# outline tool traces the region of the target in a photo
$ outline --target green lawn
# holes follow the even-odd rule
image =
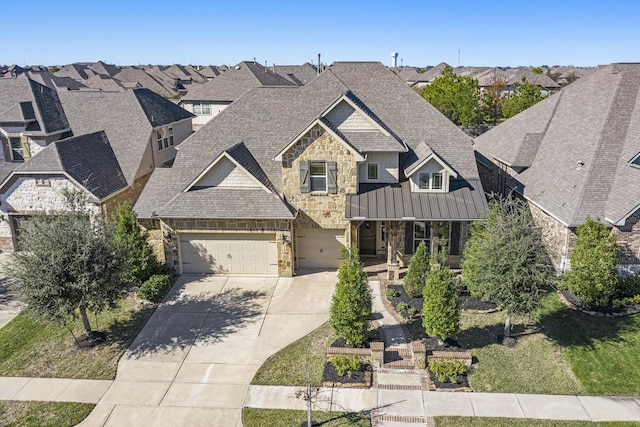
[[[73,426],[84,420],[96,405],[83,403],[55,402],[34,402],[12,401],[0,401],[0,426],[25,427],[62,427]]]
[[[638,427],[640,423],[632,422],[601,422],[579,421],[567,421],[549,420],[527,419],[501,418],[481,417],[454,417],[435,417],[435,423],[436,427],[634,427]]]
[[[4,327],[0,329],[0,375],[5,376],[51,377],[64,378],[115,379],[118,360],[153,312],[153,306],[139,304],[131,297],[121,302],[118,308],[104,312],[98,318],[98,330],[106,332],[108,342],[90,349],[80,349],[75,346],[75,341],[68,329],[60,325],[40,322],[33,319],[27,312],[23,311]],[[83,333],[82,323],[78,320],[71,325],[76,337]]]
[[[267,409],[255,408],[243,408],[242,420],[245,427],[293,427],[300,426],[307,421],[307,414],[305,411],[293,410]],[[354,413],[332,412],[334,413],[312,411],[312,415],[313,425],[320,425],[324,427],[345,427],[349,426],[362,427],[371,427],[370,417],[364,414]]]
[[[252,384],[263,385],[281,385],[302,386],[306,384],[307,363],[309,368],[311,383],[315,386],[320,386],[322,382],[322,375],[326,358],[326,348],[337,338],[328,321],[315,331],[291,344],[269,358],[260,368],[252,380]]]

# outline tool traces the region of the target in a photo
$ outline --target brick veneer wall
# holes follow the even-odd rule
[[[541,209],[532,203],[526,202],[532,214],[535,223],[541,228],[542,234],[542,239],[550,259],[556,271],[561,272],[568,267],[568,259],[570,255],[570,250],[575,246],[575,231],[566,227],[554,218],[547,214]]]
[[[118,205],[126,201],[130,201],[135,203],[148,181],[152,173],[150,173],[136,179],[132,184],[124,190],[116,194],[105,201],[102,206],[103,207],[103,211],[109,219],[115,211]]]
[[[640,274],[640,210],[638,210],[627,219],[624,226],[616,227],[611,231],[615,234],[620,249],[618,262],[623,269],[627,269],[636,274]]]

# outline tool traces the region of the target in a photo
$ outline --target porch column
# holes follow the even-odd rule
[[[395,221],[391,221],[387,223],[388,230],[387,233],[388,234],[387,241],[387,253],[388,275],[388,280],[399,280],[399,264],[397,258],[397,250],[398,238],[397,225]]]

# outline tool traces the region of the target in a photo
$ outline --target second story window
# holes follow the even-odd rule
[[[194,101],[193,106],[193,113],[197,115],[211,115],[211,106],[209,101]]]
[[[168,128],[168,133],[169,145],[172,146],[174,145],[174,143],[173,128],[171,127]]]
[[[157,147],[159,151],[174,145],[174,141],[173,128],[169,127],[170,128],[161,129],[156,132]]]
[[[159,151],[163,149],[163,134],[160,130],[156,132],[157,146]]]
[[[327,192],[327,185],[326,162],[310,162],[309,166],[310,178],[310,191],[315,192]]]
[[[367,166],[367,179],[370,180],[377,180],[378,178],[378,164],[376,163],[368,163]]]
[[[419,189],[424,190],[443,190],[443,172],[436,172],[434,173],[419,173]]]

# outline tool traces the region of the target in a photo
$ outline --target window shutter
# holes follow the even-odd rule
[[[451,222],[451,232],[450,251],[450,255],[459,255],[460,235],[461,229],[460,222]]]
[[[327,162],[327,190],[329,194],[337,194],[337,162]]]
[[[414,230],[414,223],[412,222],[405,222],[405,254],[413,254],[414,252],[414,244],[413,240]]]
[[[299,167],[300,169],[300,193],[310,193],[310,188],[309,165],[309,161],[300,161]]]

